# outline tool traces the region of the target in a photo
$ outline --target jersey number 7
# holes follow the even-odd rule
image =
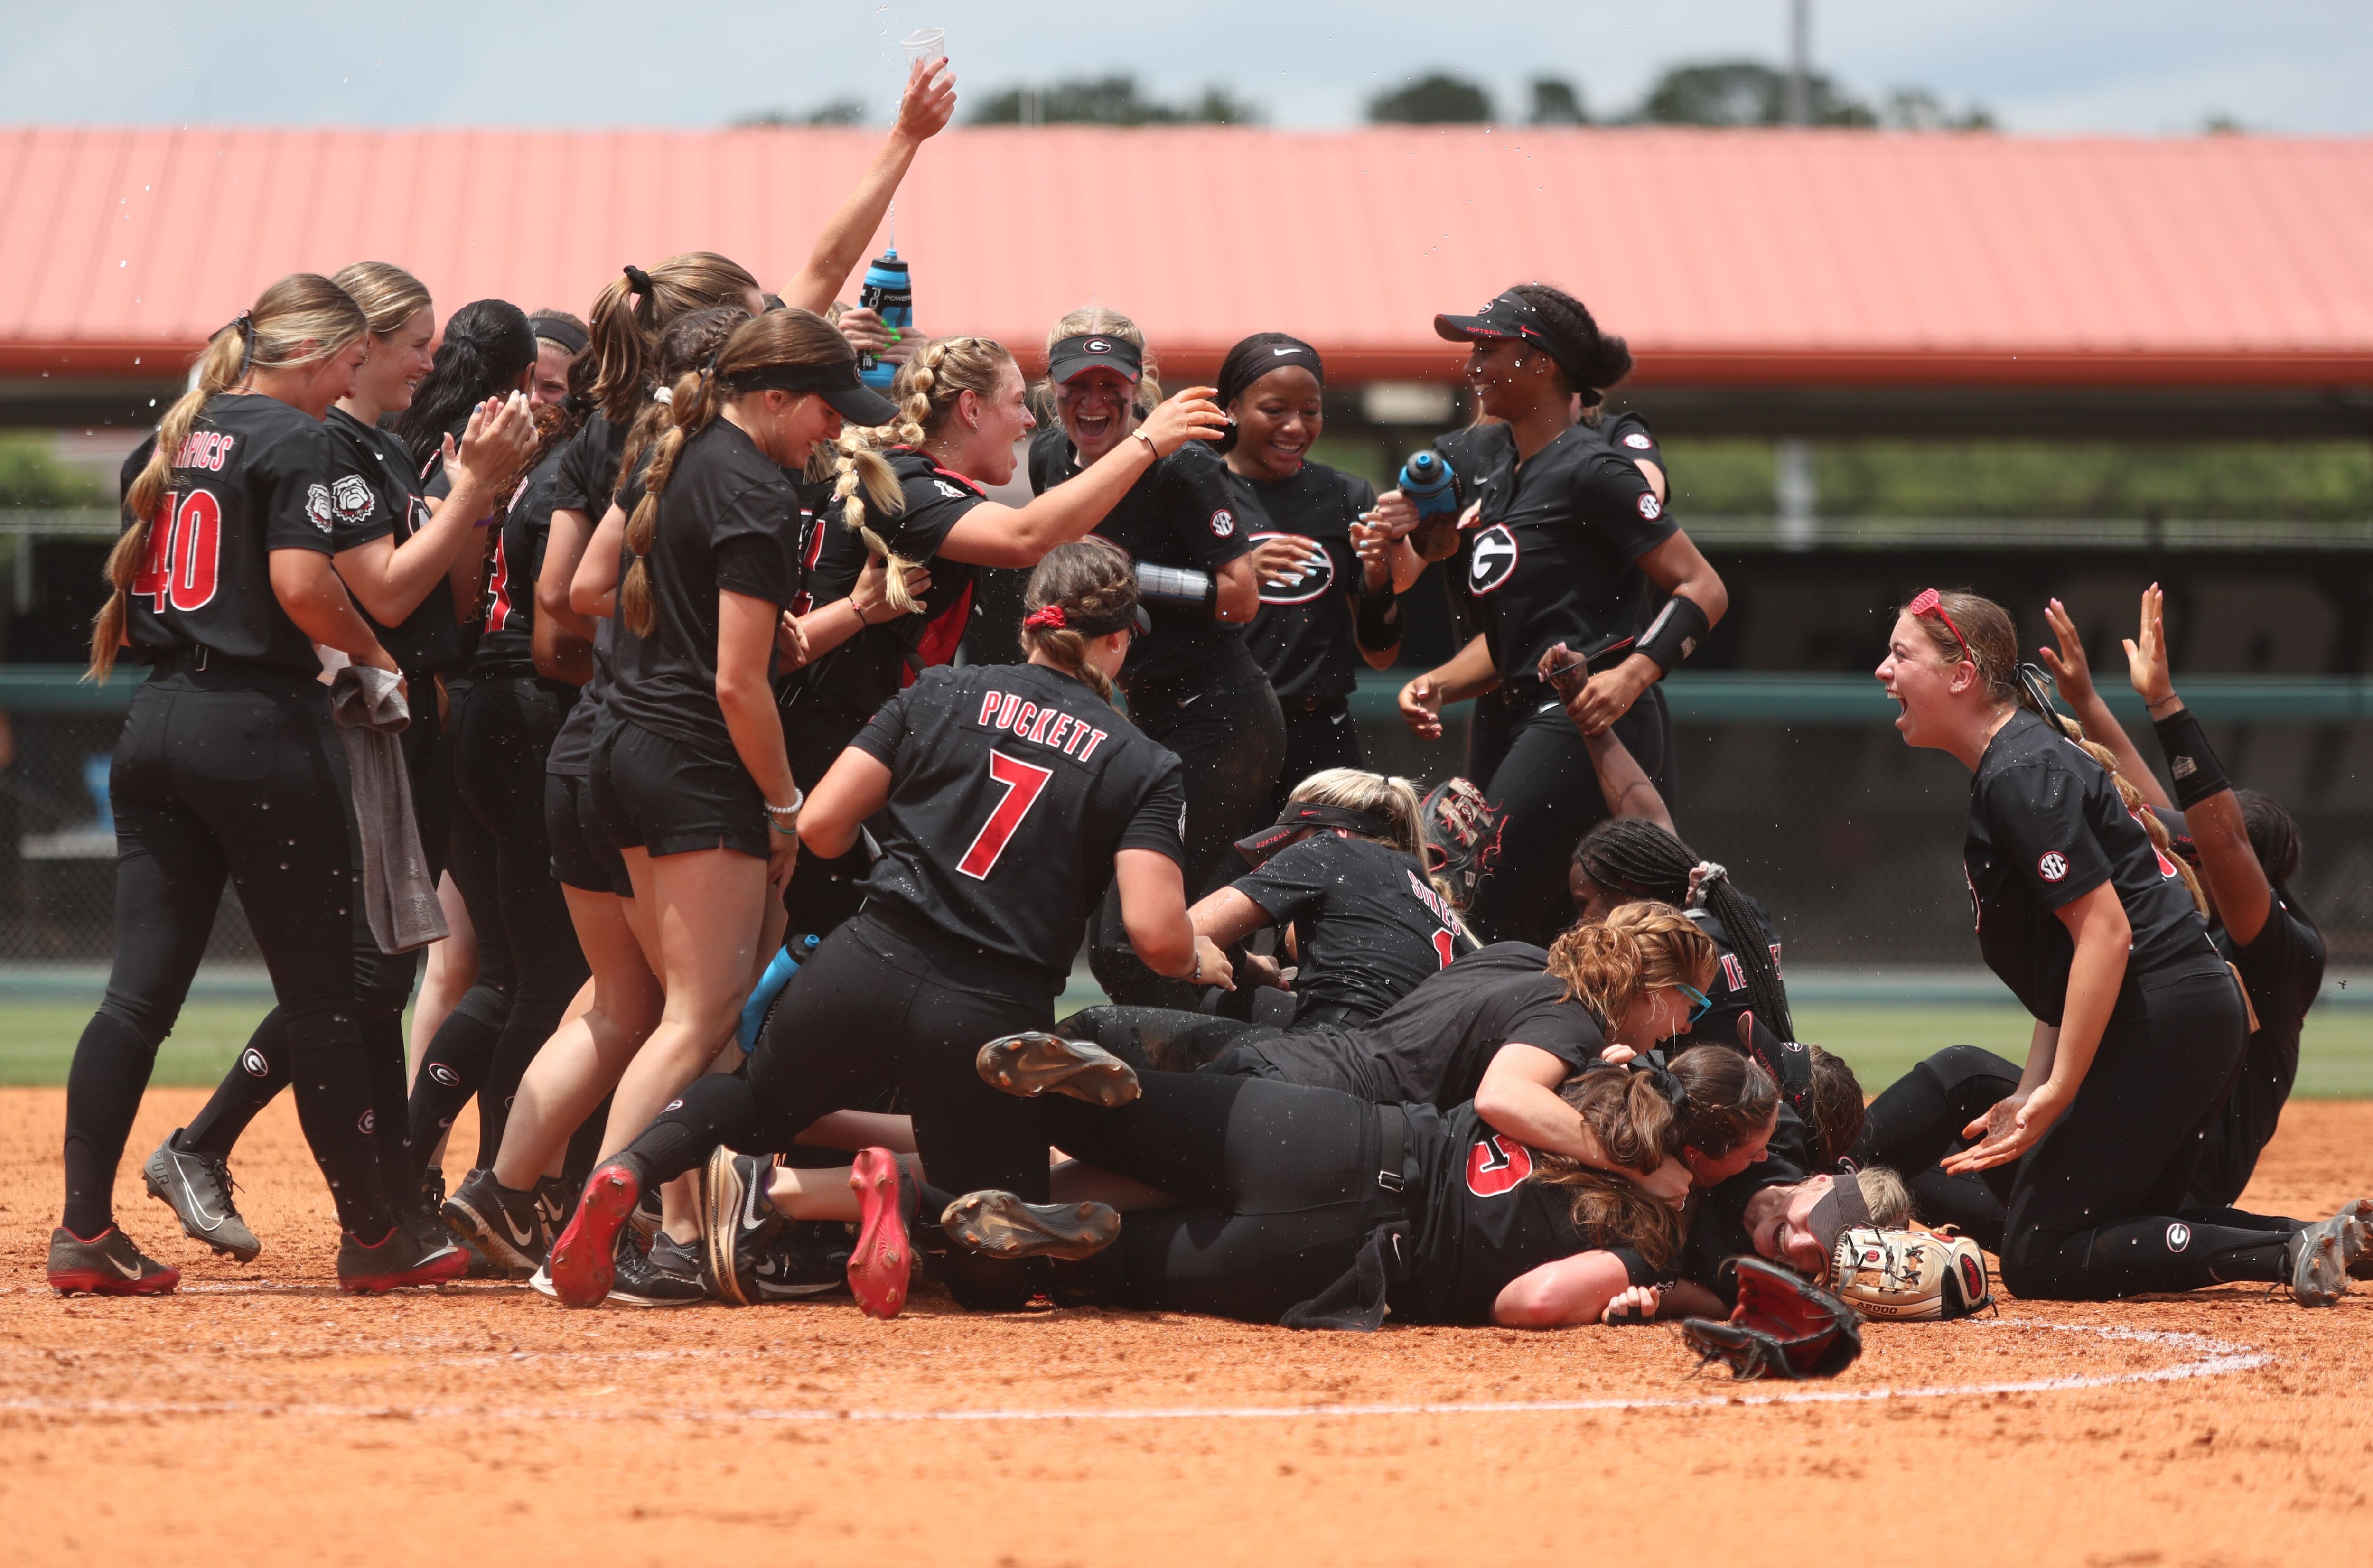
[[[196,610],[212,601],[218,584],[221,510],[212,492],[198,488],[185,497],[170,493],[160,501],[156,517],[150,523],[142,561],[129,592],[151,596],[151,613],[161,614],[169,605],[182,613]]]
[[[988,757],[990,778],[1004,787],[1004,793],[957,866],[959,872],[984,881],[1053,775],[1051,768],[1030,765],[992,750]]]

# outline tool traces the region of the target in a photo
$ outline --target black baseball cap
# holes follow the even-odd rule
[[[1092,334],[1059,339],[1049,350],[1049,380],[1063,384],[1088,369],[1100,367],[1110,369],[1132,382],[1141,379],[1143,355],[1140,346],[1124,338],[1105,334]]]
[[[1515,292],[1502,293],[1472,314],[1436,313],[1433,327],[1439,336],[1451,341],[1473,342],[1525,337],[1547,344],[1542,323],[1531,304]]]
[[[896,415],[897,406],[860,382],[854,358],[818,364],[763,366],[726,378],[727,384],[738,392],[774,390],[816,392],[848,422],[867,428],[887,424]]]

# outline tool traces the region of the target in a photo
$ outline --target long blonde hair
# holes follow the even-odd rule
[[[1713,981],[1718,960],[1713,942],[1698,925],[1670,905],[1646,900],[1619,906],[1603,921],[1575,926],[1558,936],[1549,951],[1548,972],[1564,984],[1566,999],[1581,1000],[1607,1030],[1619,1029],[1631,1007],[1645,991],[1690,986],[1702,990]]]
[[[961,393],[968,391],[985,401],[995,396],[1004,368],[1013,362],[1010,351],[991,338],[966,336],[934,339],[921,345],[895,373],[891,391],[897,411],[890,424],[871,427],[846,427],[839,439],[834,495],[844,524],[860,536],[869,553],[883,557],[886,568],[886,598],[894,608],[908,613],[917,606],[906,578],[914,563],[894,555],[866,517],[869,503],[885,516],[894,516],[905,509],[903,488],[882,451],[892,447],[919,448],[943,428]]]
[[[331,359],[370,329],[364,310],[331,279],[310,273],[286,275],[266,288],[249,310],[214,334],[199,357],[191,387],[170,406],[158,427],[156,444],[146,462],[126,491],[123,511],[129,522],[108,556],[105,572],[111,592],[95,617],[86,679],[101,681],[109,675],[126,632],[129,591],[146,556],[151,530],[166,499],[175,462],[209,399],[240,385],[258,369],[296,369]]]
[[[742,321],[709,362],[678,379],[671,390],[666,420],[654,442],[642,496],[625,525],[625,543],[635,556],[620,586],[617,602],[619,623],[638,636],[649,636],[656,622],[649,557],[655,544],[661,497],[687,442],[715,423],[725,404],[741,395],[729,384],[738,376],[770,367],[820,365],[855,360],[847,340],[818,314],[789,307]]]
[[[602,291],[588,314],[589,351],[596,357],[599,369],[590,395],[613,426],[631,421],[650,390],[660,333],[676,318],[697,309],[728,304],[745,307],[762,287],[746,269],[716,252],[691,252],[669,257],[646,271],[629,265]]]

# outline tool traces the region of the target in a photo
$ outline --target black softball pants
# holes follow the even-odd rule
[[[2193,1207],[2214,1209],[2235,1203],[2248,1186],[2262,1151],[2273,1139],[2297,1078],[2299,1060],[2299,1033],[2262,1029],[2250,1038],[2242,1068],[2221,1111],[2207,1128],[2191,1196]]]
[[[342,1226],[368,1242],[383,1236],[392,1221],[381,1194],[368,1068],[356,1018],[356,977],[349,947],[354,899],[346,770],[328,714],[326,689],[301,673],[216,664],[214,669],[160,668],[136,692],[111,767],[111,798],[118,836],[114,955],[106,997],[81,1036],[69,1073],[64,1145],[67,1229],[89,1238],[111,1225],[111,1184],[160,1043],[175,1024],[211,931],[226,878],[234,885],[271,976],[286,1026],[301,1127],[331,1188]]]
[[[2016,1175],[2016,1164],[1977,1173],[1948,1175],[1938,1167],[1942,1158],[1967,1146],[1961,1131],[1993,1105],[2016,1091],[2023,1071],[2017,1064],[1972,1045],[1950,1046],[1920,1062],[1872,1103],[1851,1156],[1856,1167],[1887,1166],[1904,1177],[1919,1218],[1929,1224],[1953,1224],[1990,1251],[2001,1253],[2006,1206]]]
[[[2008,1205],[2002,1258],[2004,1283],[2016,1295],[2034,1299],[2107,1300],[2149,1292],[2183,1291],[2237,1280],[2282,1281],[2285,1234],[2178,1218],[2194,1176],[2202,1132],[2217,1109],[2243,1054],[2246,1024],[2240,994],[2225,967],[2204,966],[2130,979],[2076,1098],[2043,1139],[2019,1162]]]
[[[1241,644],[1232,644],[1222,654],[1169,681],[1134,681],[1128,690],[1128,718],[1142,732],[1180,757],[1186,801],[1184,888],[1189,904],[1233,878],[1243,866],[1232,845],[1265,822],[1286,751],[1285,718],[1266,676]],[[1094,922],[1090,946],[1091,971],[1113,1001],[1128,1005],[1196,1010],[1201,994],[1192,983],[1157,976],[1137,957],[1128,939],[1116,886],[1108,890]]]
[[[828,858],[802,850],[783,896],[788,917],[786,942],[807,935],[826,936],[857,914],[865,900],[859,885],[870,872],[872,861],[861,839],[842,856]],[[787,756],[798,786],[811,790],[870,719],[822,693],[793,688],[794,701],[780,708]]]
[[[1582,736],[1551,690],[1528,682],[1536,695],[1528,706],[1517,705],[1504,751],[1489,777],[1473,779],[1491,803],[1507,813],[1497,866],[1478,888],[1467,919],[1484,942],[1522,941],[1546,946],[1574,919],[1567,879],[1572,852],[1584,834],[1607,817],[1606,802]],[[1660,688],[1651,687],[1615,725],[1616,732],[1668,802],[1672,798],[1668,711]],[[1502,700],[1496,692],[1480,699],[1487,703]]]
[[[461,816],[472,825],[457,835],[456,881],[479,935],[480,979],[455,1010],[463,1022],[438,1030],[424,1055],[410,1095],[413,1142],[423,1151],[432,1147],[475,1091],[479,1100],[478,1168],[493,1165],[520,1080],[590,974],[554,869],[544,811],[545,761],[569,703],[568,690],[532,677],[482,677],[471,683],[456,720],[454,776]],[[487,981],[488,957],[497,959],[494,979]]]
[[[1360,1252],[1377,1227],[1403,1214],[1400,1199],[1379,1187],[1379,1107],[1348,1094],[1250,1077],[1157,1072],[1140,1074],[1141,1096],[1112,1111],[1049,1095],[1047,1126],[1058,1146],[1087,1163],[1147,1184],[1181,1199],[1186,1207],[1129,1212],[1115,1245],[1081,1264],[1058,1266],[1054,1276],[1063,1285],[1130,1308],[1202,1313],[1255,1322],[1276,1322],[1293,1307],[1318,1297],[1354,1269]]]
[[[1313,774],[1327,768],[1363,768],[1367,766],[1356,723],[1350,716],[1349,696],[1328,698],[1280,698],[1284,726],[1285,744],[1280,768],[1268,808],[1272,821],[1283,809],[1294,787]]]
[[[721,1143],[747,1152],[790,1150],[799,1132],[830,1111],[873,1107],[891,1088],[912,1116],[918,1149],[933,1187],[950,1194],[1000,1188],[1036,1203],[1049,1197],[1045,1103],[1008,1095],[981,1081],[975,1062],[980,1047],[999,1036],[1052,1026],[1052,990],[1046,978],[875,907],[842,925],[793,976],[742,1071],[700,1078],[628,1148],[648,1184],[656,1185],[692,1168]],[[1035,1273],[1023,1266],[951,1253],[941,1273],[966,1306],[998,1309],[1022,1305]],[[926,1224],[916,1237],[918,1246],[945,1246]]]
[[[355,1019],[364,1043],[372,1088],[372,1124],[389,1198],[403,1206],[423,1149],[410,1136],[402,1015],[415,985],[422,950],[392,954],[381,952],[358,905],[351,919],[350,951],[355,977]],[[261,1020],[242,1052],[181,1138],[182,1148],[228,1157],[251,1122],[290,1081],[291,1048],[285,1009],[275,1008]],[[436,702],[432,675],[421,674],[411,680],[412,720],[400,734],[417,829],[431,878],[447,869],[452,807],[450,752]]]

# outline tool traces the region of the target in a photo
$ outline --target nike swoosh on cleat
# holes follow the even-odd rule
[[[166,1153],[173,1164],[175,1173],[190,1200],[193,1210],[199,1218],[203,1228],[209,1230],[218,1228],[223,1217],[208,1215],[197,1197],[183,1168],[184,1157],[168,1144]]]
[[[761,1179],[750,1182],[746,1188],[742,1222],[743,1229],[755,1230],[763,1227],[765,1221],[759,1208],[763,1189],[763,1170]]]
[[[514,1246],[524,1248],[532,1244],[533,1236],[532,1232],[523,1233],[512,1221],[506,1208],[497,1201],[495,1207],[510,1241]]]
[[[111,1255],[102,1254],[103,1259],[125,1280],[136,1281],[141,1276],[140,1267],[137,1262],[127,1265]]]

